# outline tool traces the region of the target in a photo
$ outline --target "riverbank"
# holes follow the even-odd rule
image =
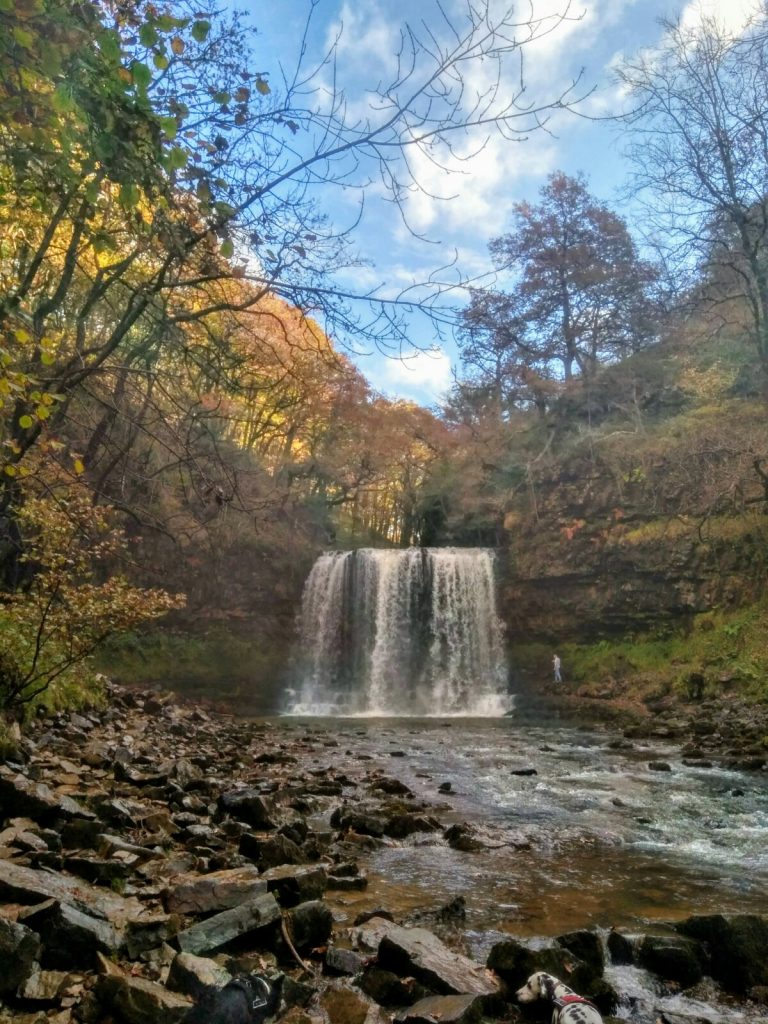
[[[499,828],[464,821],[451,809],[452,783],[431,786],[435,796],[427,800],[402,780],[412,755],[382,731],[379,740],[387,771],[352,741],[352,730],[244,721],[160,694],[109,687],[107,709],[57,715],[37,722],[0,769],[0,948],[8,968],[0,987],[5,1021],[89,1024],[109,1017],[127,1024],[178,1022],[203,989],[245,969],[285,975],[283,1016],[289,1024],[383,1024],[387,1022],[517,1020],[520,1013],[512,993],[533,969],[549,969],[600,1001],[603,1011],[644,1022],[650,1010],[623,1002],[616,970],[652,970],[661,1000],[684,988],[713,1003],[709,973],[723,986],[716,1002],[755,1015],[768,983],[763,953],[768,921],[738,913],[726,919],[693,916],[643,932],[620,929],[608,936],[580,927],[531,945],[512,935],[485,935],[482,957],[464,929],[472,894],[420,911],[394,904],[368,908],[361,921],[354,909],[366,893],[371,862],[381,851],[407,856],[423,842],[473,858],[500,841]],[[513,855],[536,857],[534,833],[504,839]],[[654,729],[666,727],[660,713],[647,719]],[[535,768],[520,766],[523,781]],[[606,941],[614,964],[605,965]],[[716,756],[730,757],[726,743]]]

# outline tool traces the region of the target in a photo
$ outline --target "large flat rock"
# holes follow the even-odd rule
[[[105,975],[100,978],[96,990],[101,1005],[110,1012],[111,1016],[122,1024],[180,1024],[190,1008],[191,1004],[189,1000],[165,988],[161,985],[139,977]]]
[[[80,879],[49,870],[37,870],[5,860],[0,860],[0,901],[34,904],[51,899],[69,904],[85,913],[107,920],[119,927],[129,920],[140,917],[143,912],[142,904],[134,898],[125,898],[107,889],[93,886]]]
[[[215,872],[206,875],[190,874],[178,876],[174,885],[165,892],[165,904],[168,912],[189,915],[203,914],[226,910],[240,905],[267,891],[267,882],[261,879],[258,870],[252,867],[243,867]]]
[[[196,924],[177,935],[175,940],[182,952],[197,954],[205,953],[219,948],[241,935],[263,928],[280,919],[281,911],[272,893],[264,893],[245,904],[222,912]]]
[[[94,819],[95,815],[81,806],[69,796],[54,793],[45,783],[33,781],[20,774],[15,775],[4,767],[0,772],[0,806],[7,817],[22,816],[44,824],[49,824],[59,820],[82,819]]]
[[[381,940],[378,951],[378,959],[380,966],[401,975],[413,976],[433,991],[442,994],[469,994],[492,995],[499,991],[499,982],[485,967],[451,951],[438,937],[425,929],[394,926],[387,930]]]
[[[396,1014],[394,1021],[398,1024],[468,1024],[479,1024],[482,1018],[483,1000],[482,996],[473,994],[447,995],[429,997]]]

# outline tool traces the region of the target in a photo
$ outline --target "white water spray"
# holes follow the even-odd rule
[[[364,549],[323,554],[315,563],[304,589],[300,622],[301,688],[289,713],[319,715],[369,715],[500,716],[510,709],[502,625],[495,607],[494,552],[484,549],[410,549],[402,550]]]

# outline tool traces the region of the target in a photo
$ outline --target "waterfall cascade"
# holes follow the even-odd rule
[[[501,623],[496,611],[493,552],[485,549],[413,548],[404,550],[361,549],[354,552],[325,552],[315,563],[304,589],[300,621],[300,687],[288,712],[312,715],[431,715],[498,716],[510,709]]]

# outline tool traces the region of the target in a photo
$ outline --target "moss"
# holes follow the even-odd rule
[[[126,634],[108,643],[99,654],[99,667],[106,675],[124,684],[148,685],[157,684],[192,698],[207,698],[256,709],[268,708],[278,703],[279,685],[285,674],[286,655],[284,642],[244,635],[222,627],[195,635],[164,630]]]

